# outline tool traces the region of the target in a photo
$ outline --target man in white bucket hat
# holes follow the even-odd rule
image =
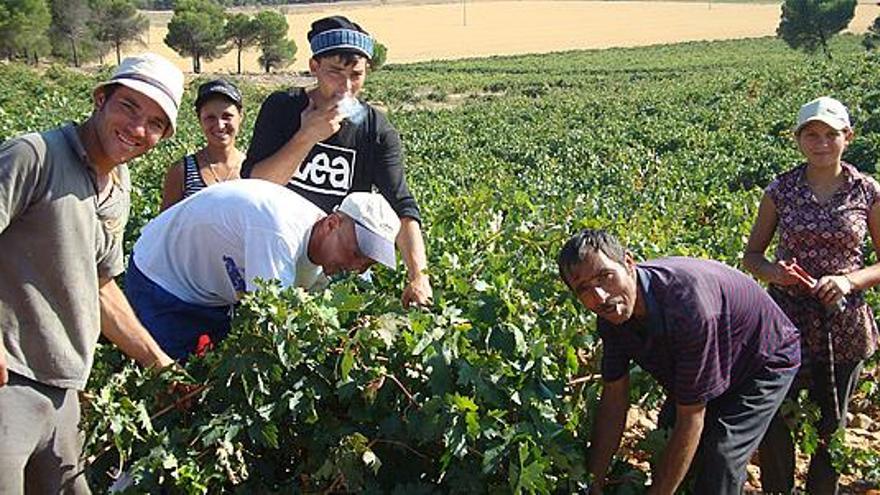
[[[94,111],[84,123],[69,123],[48,131],[22,135],[0,144],[0,253],[0,335],[0,493],[89,493],[89,489],[79,466],[81,447],[77,429],[79,418],[78,391],[84,389],[91,368],[99,332],[144,366],[164,366],[172,362],[139,322],[113,278],[124,272],[122,238],[130,207],[129,173],[124,163],[151,150],[161,139],[172,136],[183,89],[183,76],[179,69],[158,55],[146,54],[124,59],[108,81],[98,84],[93,93]]]

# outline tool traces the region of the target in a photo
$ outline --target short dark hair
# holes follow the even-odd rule
[[[110,100],[112,96],[116,91],[120,85],[119,83],[111,83],[113,84],[108,84],[101,86],[100,90],[104,96],[105,100]]]
[[[345,67],[349,67],[357,64],[362,59],[366,59],[369,66],[371,64],[371,60],[365,57],[360,53],[349,49],[341,48],[339,49],[329,50],[318,55],[311,57],[318,61],[326,59],[338,57]]]
[[[571,237],[562,248],[557,258],[557,262],[560,275],[564,282],[569,285],[568,277],[576,266],[583,262],[590,253],[602,252],[611,260],[624,265],[626,258],[626,249],[613,235],[602,229],[584,229]]]

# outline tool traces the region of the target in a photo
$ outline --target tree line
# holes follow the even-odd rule
[[[302,0],[298,1],[284,0],[218,0],[218,3],[226,7],[255,6],[274,6],[294,4],[311,3],[317,2],[322,0]],[[138,8],[148,10],[171,10],[175,7],[176,0],[136,0],[135,3]]]
[[[241,74],[241,54],[245,49],[256,46],[260,49],[261,54],[258,59],[261,66],[267,73],[274,69],[285,67],[294,61],[297,48],[295,42],[287,38],[288,24],[285,16],[279,12],[267,10],[252,16],[243,13],[227,14],[223,6],[213,0],[177,0],[164,42],[182,56],[192,58],[193,73],[201,72],[202,62],[215,59],[234,49],[237,53],[237,72]]]
[[[0,0],[0,57],[36,64],[49,55],[78,67],[84,63],[97,60],[102,64],[109,53],[115,52],[117,64],[126,45],[143,45],[150,26],[148,18],[138,10],[138,3],[134,0]],[[297,46],[287,35],[289,27],[285,16],[277,11],[265,10],[252,16],[242,13],[228,13],[218,0],[175,0],[172,15],[164,42],[181,56],[192,58],[192,72],[201,73],[203,63],[218,58],[232,50],[237,51],[237,73],[242,73],[241,54],[245,49],[256,48],[260,49],[259,64],[265,72],[284,68],[295,60]],[[377,46],[377,55],[372,62],[376,70],[385,62],[385,47]]]
[[[106,56],[114,50],[118,64],[124,45],[141,44],[150,24],[146,16],[137,10],[139,6],[161,7],[172,3],[174,13],[163,42],[184,57],[192,57],[193,73],[201,72],[202,62],[215,59],[235,49],[237,53],[237,73],[241,73],[241,54],[245,50],[256,46],[261,52],[258,61],[265,72],[286,67],[295,60],[297,45],[287,37],[288,27],[286,17],[277,11],[265,10],[253,16],[242,13],[227,13],[224,4],[243,4],[258,0],[0,0],[0,57],[36,64],[43,58],[49,55],[68,61],[78,68],[84,62],[96,60],[103,64]],[[857,0],[784,0],[777,35],[793,48],[814,52],[820,49],[831,59],[828,40],[847,26],[854,15]],[[866,48],[872,50],[880,47],[880,16],[869,27],[863,41]],[[386,48],[378,42],[372,66],[377,70],[385,62]]]
[[[21,60],[35,64],[50,54],[70,61],[78,67],[85,60],[99,59],[102,63],[105,56],[115,49],[118,57],[123,45],[139,38],[149,27],[148,21],[128,0],[0,0],[0,55],[10,60]]]

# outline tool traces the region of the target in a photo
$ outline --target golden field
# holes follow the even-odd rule
[[[780,8],[778,4],[759,4],[667,2],[550,0],[549,1],[487,1],[429,4],[385,3],[325,4],[281,7],[287,14],[291,37],[298,46],[297,58],[290,70],[306,70],[309,51],[305,35],[311,22],[324,15],[343,14],[360,24],[388,47],[388,63],[394,63],[559,51],[563,50],[636,46],[698,40],[727,39],[773,35],[779,22]],[[183,70],[191,71],[191,60],[181,58],[163,43],[169,14],[150,13],[151,23],[147,44],[149,49],[175,60]],[[848,31],[862,33],[880,13],[878,3],[860,3]],[[231,51],[219,59],[203,64],[203,70],[211,72],[234,72],[236,65],[235,51]],[[259,73],[256,48],[243,53],[243,71]],[[141,51],[141,47],[130,47],[128,52]]]

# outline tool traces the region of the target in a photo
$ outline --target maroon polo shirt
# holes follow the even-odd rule
[[[760,371],[769,370],[792,373],[800,364],[800,348],[798,331],[761,286],[748,276],[719,262],[673,256],[637,264],[638,287],[645,298],[647,314],[642,320],[634,317],[620,325],[614,325],[599,317],[597,326],[603,342],[602,376],[607,381],[617,380],[627,373],[632,360],[653,376],[679,404],[705,403],[737,387]]]

